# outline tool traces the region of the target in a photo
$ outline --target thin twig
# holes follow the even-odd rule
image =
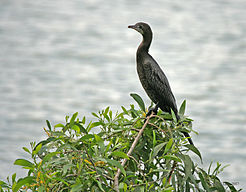
[[[170,183],[171,179],[173,173],[175,168],[176,168],[177,162],[175,161],[174,160],[173,165],[168,177],[168,183]]]
[[[133,151],[144,130],[148,123],[149,119],[153,117],[153,112],[151,115],[147,117],[145,122],[143,126],[136,137],[133,143],[132,144],[132,145],[127,154],[128,157],[132,155],[131,154]],[[122,171],[118,168],[117,172],[114,178],[114,187],[117,192],[119,192],[119,176],[121,172]],[[122,166],[123,168],[125,164],[126,164],[127,160],[128,159],[124,159],[121,164]]]
[[[139,131],[139,130],[133,128],[133,126],[140,120],[144,118],[139,118],[133,122],[134,123],[130,125],[132,126],[128,129],[132,130]],[[118,133],[117,131],[116,133],[114,133],[104,138],[105,140],[109,138],[110,138]],[[123,132],[126,130],[121,131]]]
[[[159,162],[161,161],[157,158],[154,159],[158,162],[156,163],[160,163],[159,164],[163,170],[164,169],[165,169],[162,164],[165,163],[165,160],[163,163]]]
[[[139,162],[132,156],[128,156],[131,158],[137,163],[137,164],[139,168]]]
[[[114,180],[114,179],[107,175],[103,173],[102,174],[103,176],[112,181]],[[88,169],[92,171],[97,171],[93,169],[87,166]]]
[[[163,180],[164,177],[165,179],[165,176],[160,177],[158,180],[150,181],[149,181],[145,183],[135,184],[131,185],[132,187],[143,186],[147,184],[149,185],[153,183],[156,183]]]
[[[96,169],[96,167],[94,163],[87,150],[85,150],[89,160],[92,165],[93,166],[95,171],[96,171],[97,175],[99,175]],[[98,178],[101,183],[101,178],[100,177]]]
[[[150,125],[156,128],[161,131],[162,131],[166,136],[167,132],[156,125],[152,123],[147,123]]]
[[[130,129],[137,132],[141,131],[139,130],[141,129],[132,128]]]

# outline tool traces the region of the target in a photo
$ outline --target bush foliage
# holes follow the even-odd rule
[[[44,130],[48,138],[38,143],[32,142],[30,149],[23,147],[26,152],[30,154],[31,159],[17,159],[13,164],[21,166],[28,171],[26,176],[17,180],[15,174],[7,178],[7,182],[0,180],[0,191],[34,191],[43,192],[50,191],[54,192],[101,191],[119,191],[123,192],[128,191],[161,191],[165,192],[178,191],[217,191],[221,192],[226,191],[237,191],[231,183],[227,182],[221,182],[218,175],[224,168],[218,163],[212,171],[211,164],[206,171],[198,165],[202,162],[202,157],[200,152],[195,146],[188,144],[187,139],[183,137],[182,131],[188,132],[192,132],[192,120],[184,115],[185,111],[185,100],[179,110],[180,119],[178,123],[174,114],[170,115],[159,110],[157,115],[151,115],[146,122],[145,113],[145,106],[141,97],[136,94],[131,94],[141,109],[136,109],[134,105],[130,105],[129,109],[122,107],[122,111],[115,114],[111,111],[109,107],[97,113],[91,113],[95,117],[95,121],[87,123],[85,117],[78,118],[78,113],[73,114],[71,118],[67,116],[64,124],[59,124],[52,126],[47,120],[47,126]],[[137,142],[135,147],[131,147],[136,138],[143,126],[145,129]],[[191,159],[195,155],[199,157],[200,162],[196,163]],[[120,177],[116,177],[118,171]],[[121,163],[125,160],[126,164]],[[132,152],[128,153],[131,148]]]

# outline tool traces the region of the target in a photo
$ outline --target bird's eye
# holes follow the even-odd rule
[[[142,29],[142,26],[141,25],[137,26],[141,29]]]

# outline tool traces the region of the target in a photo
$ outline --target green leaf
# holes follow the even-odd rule
[[[164,154],[166,154],[171,147],[173,143],[173,138],[171,138],[167,144],[164,151]]]
[[[86,119],[85,115],[82,120],[82,124],[85,124],[86,120]]]
[[[104,142],[102,138],[96,134],[94,134],[95,139],[98,144],[99,144],[101,153],[103,153],[105,149],[105,147]]]
[[[186,104],[186,100],[184,100],[180,107],[179,112],[180,115],[183,116],[185,112]]]
[[[3,188],[7,188],[10,189],[8,184],[1,180],[0,181],[0,191],[3,192],[5,192],[1,189]]]
[[[78,112],[76,112],[76,114],[75,112],[70,120],[70,126],[72,127],[74,123],[77,116],[78,116]]]
[[[15,172],[12,176],[12,184],[16,183],[15,182],[16,177],[16,173]]]
[[[156,139],[156,135],[155,130],[151,131],[153,132],[153,146],[154,148],[157,142]]]
[[[119,185],[119,189],[124,191],[125,192],[127,191],[127,184],[123,182],[122,181]]]
[[[46,192],[45,187],[43,186],[39,186],[37,192]]]
[[[73,130],[78,134],[80,134],[80,130],[79,125],[78,127],[75,123],[72,127]]]
[[[58,154],[58,152],[52,152],[48,154],[42,159],[42,165],[48,161],[54,156]]]
[[[96,127],[102,125],[102,122],[93,122],[92,124],[91,122],[90,128]]]
[[[165,187],[167,181],[167,177],[164,177],[162,181],[162,183]]]
[[[72,186],[71,192],[81,192],[83,188],[83,185],[79,183],[77,183],[73,185]]]
[[[98,118],[100,117],[96,114],[97,113],[92,112],[92,115]]]
[[[158,153],[167,143],[168,142],[163,142],[165,143],[162,143],[154,147],[152,158],[154,158]]]
[[[214,184],[216,188],[217,188],[219,192],[225,192],[225,189],[219,179],[216,177],[215,182]]]
[[[53,179],[59,181],[60,181],[66,185],[69,186],[71,185],[64,180],[58,177],[57,177]]]
[[[173,119],[176,124],[177,122],[177,118],[173,110],[171,108],[171,114]]]
[[[82,132],[86,134],[88,134],[88,133],[84,127],[79,123],[76,123],[74,124],[80,128],[80,132]]]
[[[65,164],[62,169],[63,171],[63,175],[66,175],[67,171],[72,167],[76,166],[72,164]]]
[[[216,176],[218,173],[221,166],[222,165],[218,162],[217,161],[217,166],[214,170],[212,174],[212,175]]]
[[[137,94],[131,93],[130,96],[133,97],[133,98],[138,104],[141,110],[145,112],[145,106],[144,102],[141,97]]]
[[[108,115],[107,114],[109,110],[109,106],[105,109],[104,114],[104,115]]]
[[[229,188],[231,191],[232,192],[237,192],[236,188],[233,186],[234,185],[228,182],[224,182],[224,184],[226,184]]]
[[[182,162],[181,159],[173,155],[166,155],[162,158],[169,160],[173,160],[181,163]]]
[[[137,191],[144,192],[145,192],[145,190],[144,186],[141,186],[137,188],[139,190]]]
[[[99,181],[95,179],[94,182],[95,180],[98,186],[101,191],[105,192],[105,191],[102,187],[101,181],[100,183]]]
[[[173,192],[175,189],[172,187],[167,187],[169,188],[165,188],[163,192]]]
[[[200,171],[199,174],[198,174],[201,181],[203,188],[207,191],[205,192],[209,192],[212,190],[210,190],[208,185],[205,180],[202,173]]]
[[[190,175],[189,178],[191,181],[190,183],[193,183],[196,188],[198,189],[199,187],[197,182],[197,178],[194,177],[194,175]]]
[[[32,153],[29,151],[30,150],[25,147],[23,147],[23,150],[30,154]]]
[[[208,168],[208,173],[210,176],[211,167],[213,162],[211,161]]]
[[[53,137],[49,137],[49,138],[40,142],[35,146],[39,146],[37,145],[42,144],[42,146],[43,146],[51,142],[58,140],[57,138]]]
[[[49,121],[47,119],[46,121],[47,125],[50,131],[51,131],[52,127],[51,129],[51,125]]]
[[[17,159],[14,163],[14,165],[17,165],[25,167],[33,168],[34,166],[34,164],[27,160],[23,159]]]
[[[95,139],[99,144],[99,142],[103,142],[103,139],[99,136],[96,134],[94,134]]]
[[[116,167],[120,169],[124,176],[126,176],[126,172],[122,165],[117,161],[115,160],[110,159],[106,159],[106,160],[108,163],[109,164]]]
[[[201,154],[197,148],[193,145],[188,144],[183,146],[189,149],[199,156],[199,157],[202,163],[202,158]]]
[[[125,114],[128,114],[128,112],[122,105],[121,107],[122,109]]]
[[[66,116],[65,118],[66,124],[68,122],[69,116]]]
[[[126,153],[119,151],[115,151],[110,154],[113,156],[115,156],[127,159],[129,159],[129,158]]]
[[[60,124],[57,124],[53,127],[57,128],[60,127],[64,128],[65,126],[63,124],[59,123]]]
[[[152,184],[148,189],[150,192],[151,188],[152,188],[156,185]]]
[[[42,147],[42,143],[39,143],[39,144],[35,146],[35,148],[33,152],[33,155],[35,155],[39,152]]]
[[[112,120],[112,111],[109,111],[109,115],[111,120]]]
[[[86,141],[92,138],[95,138],[94,135],[90,134],[88,134],[84,136],[79,139],[81,141]]]
[[[124,184],[126,184],[122,182],[119,184],[119,188],[120,190],[124,188]]]
[[[35,182],[35,177],[29,176],[27,176],[27,177],[19,179],[17,182],[17,183],[13,189],[13,192],[17,192],[23,185],[29,184],[29,185]]]
[[[185,174],[184,181],[186,181],[191,174],[192,176],[192,171],[193,163],[190,157],[191,156],[185,155],[181,155],[183,161],[185,166]]]
[[[113,144],[113,140],[110,140],[110,141],[107,145],[105,152],[106,153],[111,149],[112,151],[111,146]]]
[[[104,118],[107,119],[108,122],[110,122],[110,120],[109,116],[105,113],[103,113]]]

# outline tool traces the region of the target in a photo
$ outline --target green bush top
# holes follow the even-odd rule
[[[214,170],[211,169],[211,164],[206,171],[193,162],[191,154],[197,155],[202,163],[202,156],[198,149],[194,146],[187,143],[187,138],[184,138],[182,132],[194,132],[192,129],[192,120],[185,116],[185,100],[179,110],[180,119],[178,123],[174,114],[170,115],[159,110],[157,115],[152,115],[147,118],[145,116],[146,109],[143,100],[136,94],[131,94],[141,109],[136,109],[134,105],[130,105],[129,110],[122,106],[122,111],[114,114],[109,107],[97,113],[91,113],[97,120],[87,123],[85,117],[79,118],[76,112],[70,119],[67,115],[64,123],[60,123],[52,127],[49,121],[47,121],[47,128],[43,128],[47,135],[46,139],[38,143],[32,142],[31,149],[23,147],[26,152],[30,154],[31,160],[21,159],[17,159],[14,164],[21,166],[28,171],[26,176],[22,178],[16,179],[16,173],[7,178],[7,183],[0,180],[0,191],[31,191],[46,192],[50,191],[54,192],[101,191],[119,191],[123,192],[130,191],[142,192],[147,191],[161,191],[165,192],[178,191],[217,191],[221,192],[226,191],[238,191],[230,182],[221,182],[218,175],[224,168],[218,162]],[[97,134],[93,133],[95,129]]]

